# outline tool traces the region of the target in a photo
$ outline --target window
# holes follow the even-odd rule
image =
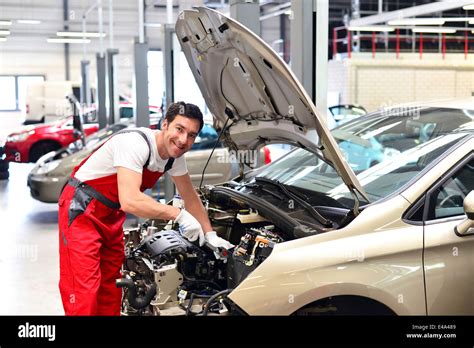
[[[195,80],[191,69],[185,57],[184,52],[180,52],[179,59],[174,61],[174,97],[175,101],[183,101],[197,105],[203,113],[204,119],[207,123],[213,120],[210,114],[200,89]]]
[[[16,93],[16,82],[14,76],[0,76],[0,89],[3,93],[0,93],[0,110],[17,110]]]
[[[464,214],[463,203],[465,197],[470,191],[474,190],[474,157],[469,162],[463,165],[455,174],[451,176],[431,194],[431,202],[432,202],[429,214],[429,219],[433,219],[444,218],[462,215]]]
[[[15,76],[0,76],[0,89],[2,92],[0,95],[0,111],[25,111],[26,107],[26,100],[27,88],[30,83],[43,82],[44,80],[44,76]]]
[[[165,78],[163,68],[163,56],[162,51],[152,50],[147,52],[148,72],[148,82],[149,104],[150,105],[161,107],[163,100],[165,84]]]
[[[218,137],[217,131],[210,125],[206,124],[205,123],[201,131],[195,141],[192,147],[192,150],[202,150],[211,149],[213,148]],[[222,147],[222,143],[220,143],[216,146],[217,148]]]
[[[120,110],[120,118],[133,118],[133,107],[121,107]]]

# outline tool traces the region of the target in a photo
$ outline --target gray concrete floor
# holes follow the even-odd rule
[[[26,182],[27,176],[34,164],[26,164],[10,163],[10,180],[0,181],[0,271],[2,282],[0,289],[0,315],[59,315],[63,313],[58,287],[59,271],[57,225],[57,205],[42,203],[33,199],[30,195]],[[0,113],[0,145],[4,145],[5,137],[21,125],[22,119],[20,113]]]
[[[31,198],[26,182],[27,176],[33,165],[10,163],[10,180],[0,181],[0,220],[1,224],[0,263],[0,272],[2,279],[2,285],[0,289],[0,315],[57,315],[63,313],[58,287],[59,274],[57,224],[57,205],[42,203]]]
[[[34,164],[10,163],[10,180],[0,181],[0,275],[1,279],[0,294],[0,315],[60,315],[64,314],[58,288],[59,274],[59,263],[57,221],[57,204],[49,204],[40,202],[32,198],[26,183],[28,174]],[[5,137],[17,127],[21,125],[22,120],[19,114],[0,114],[0,145],[3,145]],[[125,226],[132,226],[136,223],[136,219],[127,219]]]

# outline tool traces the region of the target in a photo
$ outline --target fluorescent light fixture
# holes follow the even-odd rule
[[[474,25],[474,19],[470,20],[467,22],[471,25]]]
[[[12,25],[12,21],[10,20],[0,20],[0,25],[6,26],[10,26]]]
[[[54,37],[52,38],[48,38],[47,41],[49,43],[90,43],[91,41],[90,39],[74,38],[68,38]]]
[[[465,10],[474,10],[474,4],[469,4],[471,5],[464,5],[463,8]]]
[[[448,33],[448,34],[457,32],[455,31],[457,30],[452,28],[432,27],[416,27],[411,30],[415,33]]]
[[[42,22],[39,20],[33,20],[25,19],[21,19],[16,21],[18,22],[16,23],[25,24],[39,24]]]
[[[81,38],[86,37],[90,37],[97,38],[103,36],[101,37],[105,37],[107,35],[104,33],[101,34],[97,32],[82,32],[62,31],[58,31],[56,34],[57,36],[62,37],[79,37]]]
[[[0,30],[0,35],[10,35],[10,31],[8,30]]]
[[[394,28],[386,26],[351,26],[347,29],[350,31],[360,31],[379,32],[391,32],[395,30]]]
[[[7,40],[7,38],[5,37],[0,37],[0,42],[6,42]]]
[[[399,25],[442,25],[445,23],[445,19],[441,18],[408,18],[404,19],[392,20],[388,22],[388,25],[398,26]]]
[[[453,17],[451,18],[444,18],[442,19],[446,22],[466,22],[474,20],[474,17]]]

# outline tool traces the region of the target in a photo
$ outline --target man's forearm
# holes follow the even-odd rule
[[[175,220],[180,211],[179,208],[159,203],[149,196],[141,192],[131,199],[128,199],[126,203],[122,205],[122,210],[128,213],[135,215],[139,217],[146,218],[168,220]]]
[[[185,206],[186,210],[194,216],[200,223],[204,233],[212,231],[213,229],[211,225],[207,214],[197,194],[195,193],[192,198],[185,202]]]

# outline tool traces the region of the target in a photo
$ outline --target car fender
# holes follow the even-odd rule
[[[250,315],[289,315],[309,303],[332,296],[349,295],[368,297],[385,305],[398,314],[426,314],[422,262],[423,226],[412,226],[402,221],[400,217],[410,204],[400,196],[397,196],[385,202],[369,206],[350,224],[343,229],[277,244],[270,256],[251,273],[228,297]],[[380,211],[386,211],[384,219],[380,219]]]

